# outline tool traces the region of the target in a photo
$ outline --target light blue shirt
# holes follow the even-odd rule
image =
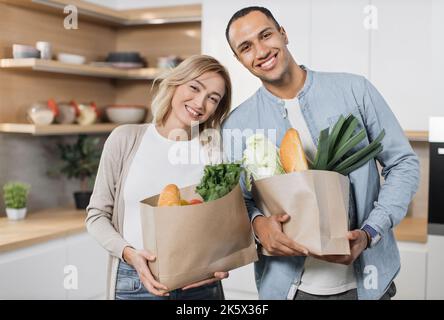
[[[376,161],[371,161],[349,174],[350,184],[350,208],[349,213],[350,229],[359,228],[367,224],[381,234],[382,238],[376,246],[365,250],[353,264],[357,285],[359,299],[379,299],[385,292],[392,281],[400,270],[400,257],[393,231],[394,227],[405,217],[409,204],[419,185],[419,161],[395,116],[377,89],[365,77],[344,73],[315,72],[303,67],[307,72],[306,81],[298,96],[303,116],[316,146],[320,131],[335,124],[340,115],[346,116],[351,113],[360,120],[357,130],[365,128],[368,137],[354,148],[359,149],[369,144],[384,129],[386,134],[382,142],[383,150],[376,158],[382,167],[382,175],[385,179],[381,186]],[[241,161],[246,139],[259,129],[279,146],[285,133],[291,126],[286,116],[284,100],[275,96],[262,86],[256,93],[233,111],[223,125],[224,152],[230,161]],[[305,257],[273,257],[260,255],[259,261],[255,263],[255,276],[260,299],[292,299],[298,288],[304,264]],[[251,194],[245,187],[245,176],[240,180],[250,220],[261,213],[255,204]],[[275,137],[269,137],[268,132],[269,128],[276,133]]]

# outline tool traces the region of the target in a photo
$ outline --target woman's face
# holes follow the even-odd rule
[[[174,117],[176,121],[175,122],[184,127],[190,127],[192,122],[204,123],[215,111],[218,105],[225,93],[225,83],[223,78],[218,73],[212,72],[207,72],[198,77],[183,84],[177,87],[172,99],[172,108],[170,116]]]

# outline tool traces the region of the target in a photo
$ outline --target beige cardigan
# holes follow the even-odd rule
[[[115,299],[115,286],[119,259],[122,259],[123,250],[126,246],[130,246],[122,236],[123,230],[124,207],[123,198],[123,188],[129,168],[140,143],[149,124],[143,124],[139,125],[122,125],[113,130],[105,142],[92,195],[87,211],[86,226],[88,231],[110,254],[108,262],[107,279],[107,299]]]

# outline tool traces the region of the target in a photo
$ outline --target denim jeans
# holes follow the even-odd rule
[[[353,289],[339,294],[331,295],[314,295],[298,290],[294,300],[358,300],[358,296],[357,289]],[[395,296],[396,292],[396,287],[394,282],[392,282],[388,289],[384,294],[379,300],[391,300],[391,298]]]
[[[224,300],[224,295],[222,285],[220,281],[199,287],[185,290],[177,289],[170,291],[170,295],[165,297],[157,296],[151,293],[145,288],[140,279],[136,270],[131,266],[121,261],[120,260],[117,275],[115,294],[115,299],[118,300]]]

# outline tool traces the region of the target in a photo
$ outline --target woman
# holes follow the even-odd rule
[[[208,148],[203,147],[195,133],[208,129],[219,129],[221,123],[229,113],[231,98],[231,82],[226,69],[214,58],[202,55],[190,57],[170,72],[160,83],[158,92],[152,103],[153,123],[148,124],[120,126],[113,131],[105,142],[92,196],[87,211],[86,225],[88,230],[110,254],[108,269],[108,298],[123,299],[224,299],[220,280],[228,276],[228,272],[216,272],[213,278],[166,293],[168,288],[154,279],[148,267],[148,261],[155,261],[155,256],[151,253],[143,250],[141,225],[139,211],[139,201],[143,199],[159,193],[168,184],[177,184],[179,188],[198,183],[202,175]],[[196,162],[196,153],[200,156]]]

